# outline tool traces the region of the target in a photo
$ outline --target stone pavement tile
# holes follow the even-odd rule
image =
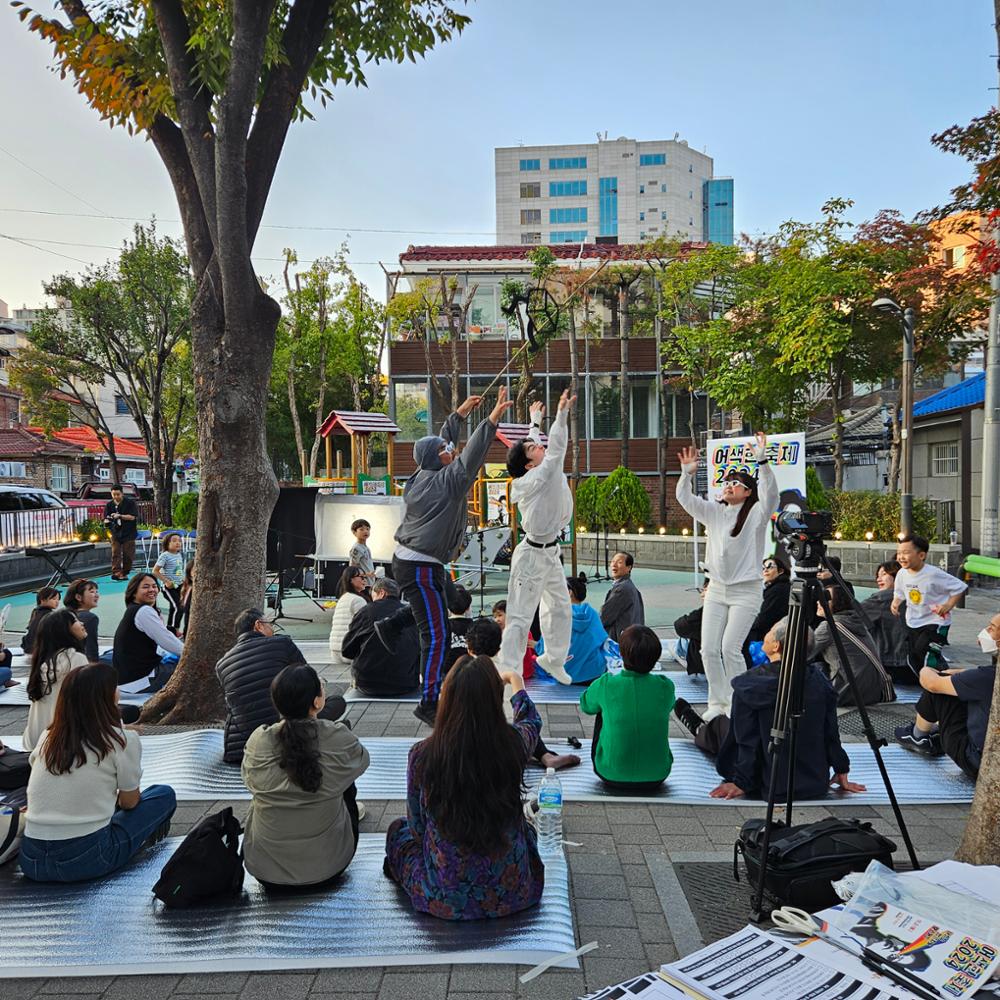
[[[615,853],[599,853],[592,851],[583,852],[579,849],[570,849],[567,853],[570,870],[574,880],[578,874],[612,875],[620,875],[622,871],[622,865]]]
[[[4,1000],[28,1000],[39,992],[48,981],[34,978],[10,979],[4,981],[2,992]]]
[[[704,834],[705,828],[701,821],[695,817],[682,815],[675,811],[654,810],[653,815],[653,821],[661,833],[665,835],[691,835],[700,836]]]
[[[611,834],[603,835],[589,833],[580,838],[583,842],[583,847],[587,852],[592,854],[601,852],[610,854],[615,853],[617,849],[617,845],[615,837]]]
[[[595,951],[582,958],[588,991],[593,991],[643,974],[651,970],[646,955],[631,958],[620,958],[602,955]]]
[[[643,846],[638,844],[620,844],[617,851],[619,858],[623,864],[638,864],[644,862]],[[655,847],[662,847],[662,840],[658,837],[655,843]]]
[[[102,995],[109,1000],[141,1000],[164,1000],[174,992],[180,977],[168,975],[141,975],[137,976],[117,976],[114,981]]]
[[[170,1000],[198,1000],[203,994],[196,993],[184,994],[186,993],[173,993]],[[239,994],[235,993],[217,993],[212,995],[214,1000],[238,1000]]]
[[[609,875],[575,874],[572,881],[572,894],[575,899],[593,899],[597,900],[618,899],[629,899],[629,891],[622,875]]]
[[[630,888],[647,887],[651,887],[653,884],[648,868],[646,864],[631,864],[622,866],[626,882]]]
[[[284,1000],[304,1000],[309,996],[316,973],[280,972],[281,973],[252,974],[240,994],[241,1000],[274,1000],[277,996]]]
[[[646,957],[648,965],[647,971],[658,970],[661,965],[674,961],[679,957],[676,949],[672,943],[651,943],[646,945]]]
[[[704,851],[709,848],[705,837],[697,837],[683,836],[677,837],[664,835],[663,842],[671,853]],[[734,828],[728,835],[728,842],[732,842],[738,833],[738,828]]]
[[[480,990],[493,993],[511,994],[516,991],[516,967],[509,965],[480,964],[456,965],[452,967],[449,988],[451,994],[464,992],[475,993]]]
[[[607,820],[604,816],[598,814],[591,816],[578,815],[564,816],[564,828],[565,832],[609,834],[613,832]]]
[[[635,913],[630,902],[617,900],[595,900],[577,899],[574,906],[578,924],[605,927],[636,927],[637,923]]]
[[[353,996],[364,991],[377,992],[380,987],[384,969],[378,968],[332,968],[318,970],[312,988],[311,994],[335,993],[345,996]]]
[[[388,969],[383,976],[381,987],[378,993],[379,1000],[439,1000],[447,995],[449,975],[447,971],[428,972],[422,967],[418,967],[418,971],[402,971],[397,968]]]
[[[651,824],[614,823],[613,829],[617,842],[621,845],[659,845],[663,842],[662,835],[655,825]]]
[[[637,915],[653,914],[662,915],[663,909],[659,897],[653,887],[647,888],[630,888],[629,898]],[[644,918],[641,915],[639,918],[640,924]]]
[[[665,943],[674,944],[665,917],[661,914],[644,913],[638,914],[640,939],[645,943]]]
[[[43,995],[49,1000],[100,1000],[102,994],[98,993],[47,993]],[[6,996],[6,989],[3,994]],[[39,996],[44,994],[38,994]]]
[[[566,969],[550,969],[538,977],[526,983],[517,982],[517,996],[526,1000],[569,1000],[585,993],[587,989],[583,973],[579,971]],[[526,966],[516,970],[519,976],[528,970]]]
[[[248,977],[246,973],[231,972],[219,973],[184,974],[176,987],[175,995],[180,994],[194,995],[239,993],[243,988]]]
[[[448,1000],[509,1000],[517,995],[510,992],[497,993],[493,992],[485,993],[477,991],[473,992],[461,991],[460,993],[450,989],[447,995]]]
[[[582,944],[595,941],[599,943],[601,952],[620,958],[636,958],[645,957],[645,947],[638,930],[634,928],[610,927],[594,927],[581,924],[577,931],[577,940]],[[600,953],[595,951],[589,954]]]
[[[53,994],[70,994],[77,993],[81,994],[102,993],[114,982],[114,976],[100,976],[88,977],[58,977],[45,980],[41,986],[39,992],[46,995]],[[8,982],[4,984],[4,993],[6,994]]]
[[[641,804],[610,804],[606,806],[605,812],[610,822],[617,824],[653,824],[653,817],[649,806]]]

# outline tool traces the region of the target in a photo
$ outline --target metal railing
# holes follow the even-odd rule
[[[76,528],[87,519],[87,509],[83,507],[50,508],[28,511],[18,511],[0,512],[0,548],[5,550],[56,544],[77,541]]]

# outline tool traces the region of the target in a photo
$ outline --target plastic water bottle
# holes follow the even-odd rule
[[[539,786],[538,797],[538,811],[536,820],[538,832],[538,843],[541,854],[554,854],[562,851],[562,816],[563,794],[561,782],[553,768],[549,767]]]

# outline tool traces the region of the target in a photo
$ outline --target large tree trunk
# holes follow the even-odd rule
[[[193,311],[193,336],[201,475],[196,563],[197,599],[192,602],[192,616],[181,661],[167,685],[144,706],[142,722],[165,724],[216,721],[224,716],[224,702],[214,667],[234,640],[232,622],[249,603],[262,602],[264,594],[266,532],[278,491],[277,484],[265,447],[265,413],[268,383],[279,311],[277,303],[258,289],[252,307],[239,309],[233,319],[224,319],[205,279]]]
[[[960,845],[955,855],[958,860],[980,865],[1000,865],[1000,685],[996,685],[994,692],[986,739],[970,815]]]

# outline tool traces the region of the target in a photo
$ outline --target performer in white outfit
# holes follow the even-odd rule
[[[705,598],[701,632],[702,656],[709,687],[706,720],[730,713],[733,679],[746,670],[742,647],[762,603],[762,592],[759,574],[767,543],[770,519],[777,506],[779,492],[774,474],[767,460],[765,434],[756,433],[757,447],[754,457],[758,467],[758,479],[749,473],[732,470],[725,477],[721,502],[707,500],[694,495],[693,479],[699,464],[699,451],[689,446],[679,453],[681,472],[676,491],[678,504],[707,528],[707,548],[705,562],[710,581]]]
[[[538,661],[541,668],[563,685],[573,682],[564,667],[570,644],[572,627],[572,608],[559,553],[558,536],[573,518],[573,499],[563,468],[568,441],[567,423],[569,408],[577,400],[564,391],[559,401],[557,415],[550,428],[547,449],[541,442],[540,426],[545,404],[537,402],[530,407],[531,427],[525,440],[511,447],[506,465],[513,479],[510,496],[520,513],[524,536],[512,555],[504,632],[497,666],[500,671],[521,672],[530,627],[536,608],[540,606],[540,622],[546,649]]]

